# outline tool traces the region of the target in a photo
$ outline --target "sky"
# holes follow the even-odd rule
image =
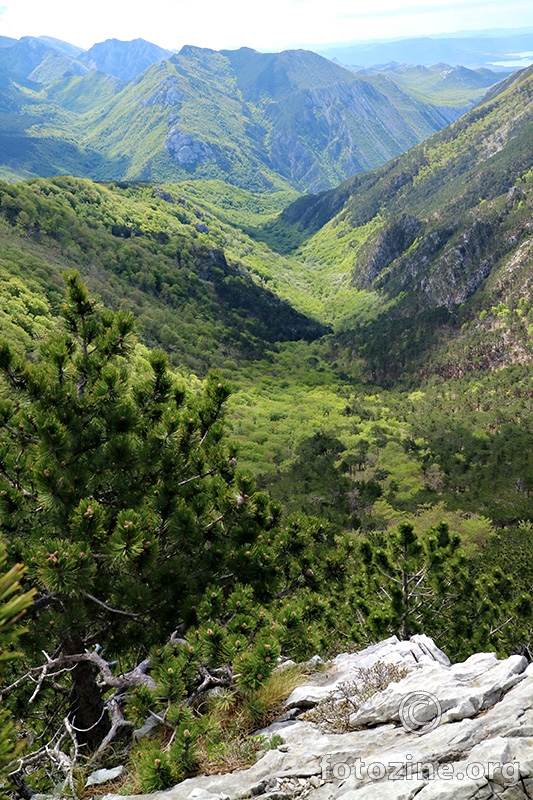
[[[0,0],[0,36],[51,36],[87,49],[95,43],[111,38],[126,40],[143,38],[169,49],[178,49],[187,44],[218,49],[247,46],[262,50],[277,50],[290,47],[373,39],[386,39],[480,29],[533,27],[533,3],[529,0],[431,0],[425,3],[415,0],[327,0],[182,0]]]

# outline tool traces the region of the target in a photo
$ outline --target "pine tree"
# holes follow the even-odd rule
[[[466,558],[458,534],[451,534],[447,523],[440,523],[420,537],[416,534],[412,524],[405,522],[380,539],[379,534],[361,541],[360,552],[367,578],[359,587],[357,605],[364,615],[366,628],[378,638],[394,634],[404,640],[417,633],[424,633],[432,637],[454,659],[466,657],[477,650],[495,649],[504,655],[520,641],[530,641],[531,600],[519,592],[512,579],[496,568],[474,572],[472,561]]]
[[[22,632],[22,628],[18,624],[20,619],[32,602],[34,591],[22,592],[20,583],[25,571],[23,565],[17,564],[4,573],[7,559],[5,545],[0,540],[0,677],[5,670],[7,663],[20,657],[20,654],[13,650],[13,646]],[[0,708],[0,791],[9,767],[20,748],[16,742],[16,736],[11,717],[7,709]],[[0,690],[0,701],[2,696]]]
[[[86,752],[97,749],[109,733],[112,721],[96,679],[101,652],[107,661],[119,657],[123,666],[135,667],[138,652],[147,652],[151,645],[167,641],[174,630],[197,622],[197,611],[208,586],[220,585],[226,598],[241,580],[253,587],[256,598],[272,597],[279,583],[274,562],[261,562],[257,538],[276,527],[280,512],[265,495],[256,491],[252,480],[236,471],[235,451],[224,440],[223,409],[229,390],[217,376],[209,376],[200,395],[189,399],[169,371],[164,353],[154,351],[139,368],[133,357],[133,316],[103,309],[91,296],[75,272],[66,275],[67,291],[62,330],[43,345],[38,363],[17,359],[6,343],[0,344],[0,368],[6,381],[0,407],[0,517],[13,559],[22,558],[29,566],[29,578],[39,591],[26,647],[27,669],[37,668],[43,651],[72,665],[69,717]],[[51,708],[57,700],[52,688],[43,687],[43,701]]]

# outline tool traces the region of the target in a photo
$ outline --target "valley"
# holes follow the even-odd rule
[[[274,668],[281,653],[300,663],[320,652],[325,658],[388,636],[427,633],[455,659],[480,650],[530,654],[533,621],[531,552],[533,475],[533,137],[533,66],[494,81],[489,69],[394,66],[354,72],[309,51],[210,50],[188,46],[174,54],[137,39],[133,50],[115,42],[85,52],[52,39],[0,43],[0,369],[0,569],[24,561],[8,594],[36,591],[34,606],[26,597],[28,633],[16,632],[22,654],[7,663],[0,732],[31,739],[21,778],[42,791],[78,776],[80,746],[91,764],[124,757],[131,791],[150,793],[203,771],[208,774],[252,763],[265,744],[253,738],[305,672],[288,671],[286,683]],[[51,730],[70,760],[66,767],[39,749]],[[155,739],[130,739],[150,716],[157,721]],[[12,744],[0,738],[0,773],[12,756]]]

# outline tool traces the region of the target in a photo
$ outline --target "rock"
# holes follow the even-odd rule
[[[198,223],[197,223],[195,227],[197,232],[204,233],[208,233],[208,228],[206,224],[202,222]]]
[[[132,735],[134,742],[138,741],[156,734],[157,730],[161,724],[159,720],[154,716],[150,716],[145,722],[141,728],[134,730]]]
[[[266,793],[257,798],[259,800],[292,800],[294,794],[290,792],[275,791],[273,792]]]
[[[165,140],[165,148],[176,162],[182,166],[193,167],[208,160],[213,155],[212,150],[209,145],[198,140],[194,140],[191,136],[180,131],[177,126],[173,126],[170,131]]]
[[[285,703],[286,708],[312,708],[343,683],[355,680],[359,669],[371,667],[379,661],[401,665],[413,668],[426,664],[439,664],[447,667],[450,662],[446,655],[439,650],[430,638],[421,635],[412,638],[409,642],[401,642],[394,636],[376,645],[371,646],[357,653],[339,655],[328,664],[325,671],[313,676],[307,685],[295,689]]]
[[[154,188],[154,195],[168,203],[173,204],[176,202],[173,196],[168,192],[158,187]]]
[[[227,774],[190,778],[170,790],[150,796],[150,800],[218,800],[222,798],[255,798],[259,800],[409,800],[524,800],[533,800],[533,667],[520,655],[500,660],[492,653],[475,654],[461,664],[452,664],[428,637],[417,636],[404,643],[394,637],[354,654],[341,654],[326,666],[325,672],[312,675],[307,684],[295,690],[287,702],[288,710],[296,711],[338,689],[341,682],[355,679],[358,669],[383,660],[410,668],[409,675],[369,698],[352,717],[358,728],[344,733],[323,733],[317,725],[300,719],[277,721],[261,732],[267,736],[282,730],[284,745],[268,752],[248,769]],[[404,700],[416,694],[417,700],[406,719],[401,718],[406,708]],[[422,725],[406,725],[412,717]]]
[[[364,284],[360,288],[368,288],[372,285],[372,281],[394,261],[400,257],[413,243],[423,228],[423,223],[415,217],[404,213],[400,217],[389,224],[379,235],[372,249],[368,262],[363,266]]]
[[[304,711],[300,708],[296,707],[285,711],[279,718],[278,716],[277,722],[284,722],[293,720],[298,718]]]
[[[493,706],[510,687],[523,680],[528,661],[522,656],[513,656],[500,663],[494,654],[476,654],[462,664],[444,668],[438,661],[428,665],[423,669],[414,671],[398,683],[392,683],[383,691],[369,698],[349,719],[353,728],[399,721],[403,723],[401,703],[409,696],[419,696],[419,708],[416,712],[416,720],[421,726],[438,717],[451,722],[474,716],[479,712]]]
[[[219,794],[215,794],[204,789],[198,788],[194,788],[188,796],[186,800],[220,800],[224,795]]]
[[[57,800],[57,795],[52,795],[36,793],[32,795],[32,800]]]
[[[354,791],[355,790],[348,791],[343,794],[336,796],[346,800],[379,800],[408,800],[412,800],[416,796],[418,800],[420,789],[424,786],[423,782],[416,781],[405,786],[399,785],[395,782],[385,783],[377,788],[373,784]]]
[[[100,769],[93,772],[88,778],[85,784],[86,788],[93,785],[98,785],[113,781],[121,777],[125,774],[126,770],[125,766],[121,765],[111,769]]]
[[[297,664],[293,660],[285,657],[280,656],[278,659],[278,664],[276,668],[277,669],[281,669],[287,667],[294,666]]]
[[[519,203],[523,199],[526,197],[525,192],[518,186],[514,185],[509,189],[507,197],[508,202],[514,205]]]

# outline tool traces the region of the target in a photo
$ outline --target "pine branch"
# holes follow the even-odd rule
[[[112,613],[125,616],[130,618],[137,619],[142,615],[130,612],[126,612],[122,610],[113,608],[109,606],[109,605],[88,593],[84,593],[86,597],[106,610]]]
[[[195,476],[177,483],[176,486],[183,486],[193,481],[202,479],[206,477],[215,473],[217,469],[213,468],[204,473]]]
[[[4,478],[11,488],[21,492],[25,498],[33,498],[35,493],[30,492],[19,485],[17,482],[10,479],[8,475],[2,470],[0,472],[0,476]]]
[[[515,618],[512,616],[496,628],[491,627],[490,634],[491,635],[493,635],[501,630],[513,620]]]
[[[232,685],[234,678],[230,668],[226,667],[209,671],[204,665],[200,665],[199,670],[200,677],[204,679],[201,684],[185,701],[185,706],[190,707],[199,696],[210,688],[219,687],[228,687]]]
[[[6,430],[19,440],[22,439],[28,444],[36,445],[39,444],[39,440],[34,439],[26,434],[24,434],[19,429],[19,432],[6,423],[3,423],[1,427],[5,428]]]

